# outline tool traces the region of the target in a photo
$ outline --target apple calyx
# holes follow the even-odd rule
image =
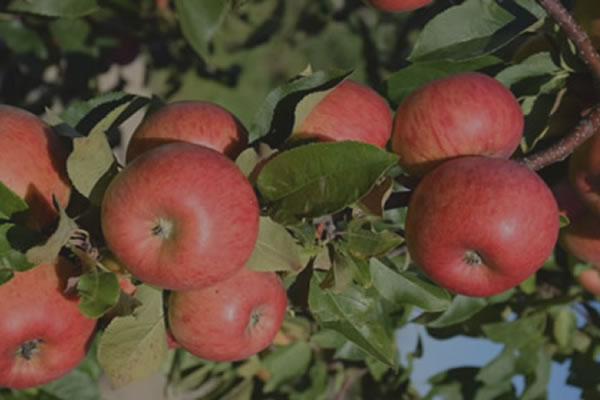
[[[248,322],[247,329],[249,330],[253,328],[259,324],[261,320],[262,315],[262,311],[261,308],[263,307],[256,307],[251,311]]]
[[[472,266],[476,266],[483,265],[483,258],[477,251],[473,250],[467,250],[464,255],[463,258],[464,262],[468,265]]]
[[[175,230],[175,226],[174,222],[170,219],[160,217],[155,223],[152,229],[152,234],[159,237],[164,240],[170,239],[173,235]]]
[[[25,359],[26,360],[30,360],[36,355],[40,352],[40,344],[44,341],[40,338],[34,338],[36,339],[29,340],[20,345],[17,351],[17,356]]]

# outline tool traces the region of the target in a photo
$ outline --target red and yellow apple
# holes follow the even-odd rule
[[[187,142],[206,146],[222,153],[233,159],[247,147],[248,141],[248,135],[246,130],[233,114],[219,105],[201,101],[180,101],[165,105],[147,116],[137,128],[130,139],[127,149],[127,161],[131,160],[150,149],[163,144],[175,142]]]
[[[345,80],[328,93],[311,111],[293,132],[293,138],[316,138],[332,141],[353,140],[372,144],[384,148],[390,137],[392,120],[389,107],[385,100],[375,91],[369,87],[352,80]]]
[[[550,190],[538,175],[526,167],[514,161],[480,156],[465,156],[445,162],[425,176],[415,189],[409,202],[405,230],[408,249],[415,262],[429,278],[453,292],[469,296],[492,296],[516,286],[541,267],[553,250],[559,232],[559,216],[557,204]]]
[[[586,212],[586,207],[569,181],[565,178],[553,185],[551,189],[558,205],[560,214],[564,215],[572,221]]]
[[[391,142],[393,151],[399,155],[399,165],[411,175],[422,176],[444,160],[465,155],[481,155],[500,158],[509,158],[519,145],[523,134],[524,118],[520,107],[514,95],[498,81],[484,74],[475,72],[458,74],[434,80],[416,89],[399,106],[395,115]]]
[[[0,147],[3,151],[0,157],[0,181],[27,202],[29,210],[26,216],[26,224],[30,227],[37,230],[44,229],[57,220],[58,213],[53,205],[52,196],[54,195],[61,206],[66,207],[71,193],[71,187],[66,172],[66,163],[67,153],[60,142],[58,137],[49,126],[41,119],[25,110],[11,106],[0,104]]]
[[[95,330],[96,320],[85,316],[78,310],[78,298],[64,293],[68,278],[72,276],[75,267],[63,257],[55,264],[42,264],[24,272],[16,272],[14,278],[0,286],[1,305],[0,336],[0,386],[17,389],[33,387],[52,381],[66,374],[78,365],[86,355],[88,345]]]
[[[570,221],[569,225],[562,229],[560,237],[560,243],[565,250],[577,258],[588,263],[600,264],[600,217],[590,212],[585,212]]]
[[[569,162],[569,179],[575,190],[587,208],[597,215],[600,215],[600,136],[597,132],[583,144],[576,149],[571,156]]]
[[[379,10],[389,12],[401,12],[414,10],[425,6],[431,4],[433,0],[365,0],[366,3]]]
[[[271,344],[283,321],[285,314],[287,300],[285,288],[277,275],[271,272],[259,272],[244,268],[230,278],[200,290],[170,293],[168,305],[168,319],[170,329],[176,341],[185,349],[200,358],[216,361],[234,361],[244,359],[261,351]]]
[[[597,296],[600,295],[600,271],[596,266],[592,266],[578,274],[576,278],[580,285],[587,291]]]
[[[221,153],[200,145],[178,142],[160,146],[139,156],[119,173],[107,188],[101,208],[101,226],[108,247],[134,277],[149,284],[172,290],[192,290],[212,285],[231,276],[245,264],[253,250],[258,235],[258,203],[251,185],[235,164]]]

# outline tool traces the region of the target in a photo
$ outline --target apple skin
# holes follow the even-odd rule
[[[231,159],[235,159],[248,145],[248,134],[246,130],[233,114],[219,105],[201,101],[180,101],[168,104],[147,116],[137,128],[133,134],[128,145],[126,158],[128,162],[148,150],[160,145],[177,141],[193,143],[203,145],[225,154]]]
[[[66,163],[67,153],[60,142],[58,137],[44,121],[27,111],[16,107],[0,104],[0,148],[5,150],[0,158],[0,180],[14,192],[25,200],[29,206],[29,210],[25,216],[25,224],[36,230],[42,230],[56,221],[58,213],[53,205],[52,198],[53,193],[61,206],[66,207],[71,193],[71,187],[66,172]]]
[[[399,106],[395,115],[391,143],[392,150],[400,156],[399,164],[411,175],[422,176],[444,160],[465,155],[482,155],[501,158],[509,158],[519,145],[523,134],[524,118],[518,102],[513,94],[498,81],[486,75],[475,72],[457,74],[434,80],[416,89]]]
[[[245,264],[253,250],[257,238],[259,212],[257,199],[251,185],[235,164],[221,153],[206,147],[188,143],[178,142],[160,146],[138,157],[118,174],[107,188],[101,208],[101,226],[108,247],[134,277],[149,284],[172,290],[192,290],[212,285],[231,276]]]
[[[541,267],[553,250],[559,232],[559,216],[557,204],[550,190],[539,176],[526,167],[514,161],[476,156],[466,156],[445,162],[424,177],[411,196],[406,219],[406,240],[409,251],[416,263],[429,278],[453,292],[469,296],[490,296],[500,293],[517,285]]]
[[[391,112],[387,103],[378,93],[369,87],[352,80],[345,80],[338,85],[321,100],[295,130],[292,137],[296,139],[309,138],[318,138],[322,140],[336,141],[349,140],[359,141],[372,144],[384,148],[391,135],[392,119]]]
[[[37,386],[54,380],[66,374],[78,365],[86,355],[88,345],[95,330],[96,320],[85,316],[78,310],[78,297],[63,294],[67,281],[75,267],[63,257],[54,264],[42,264],[24,272],[16,272],[14,278],[0,287],[0,295],[3,299],[0,308],[2,315],[0,322],[0,334],[2,338],[0,345],[0,386],[16,389],[20,389]],[[33,347],[28,359],[24,354],[23,345]]]
[[[577,258],[587,263],[600,264],[600,217],[590,212],[586,212],[570,221],[569,225],[562,229],[560,236],[560,243],[563,248]]]
[[[559,213],[566,216],[571,222],[575,219],[586,212],[586,208],[573,187],[566,177],[553,185],[551,189],[559,208]]]
[[[414,10],[425,6],[431,4],[433,0],[365,0],[366,3],[379,10],[389,12],[401,12]]]
[[[576,278],[580,285],[587,291],[596,296],[600,295],[600,271],[594,266],[581,272]]]
[[[201,290],[182,292],[172,292],[169,297],[168,308],[169,327],[176,341],[186,350],[198,357],[214,361],[235,361],[244,359],[261,351],[271,344],[282,323],[285,313],[287,301],[285,288],[277,275],[271,272],[261,272],[243,268],[231,278]]]
[[[597,131],[595,134],[573,152],[569,160],[569,179],[575,190],[587,208],[596,214],[600,216],[600,136]]]

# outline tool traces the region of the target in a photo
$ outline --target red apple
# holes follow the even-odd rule
[[[570,157],[569,166],[569,179],[575,190],[588,208],[597,215],[600,215],[600,135],[596,133],[582,145],[577,148]]]
[[[445,162],[424,177],[411,196],[406,219],[406,239],[409,253],[427,276],[440,285],[456,293],[472,296],[491,296],[516,286],[538,269],[552,252],[557,239],[559,227],[559,217],[557,204],[550,190],[539,176],[526,167],[514,161],[476,156],[465,156]]]
[[[433,0],[365,0],[366,3],[379,10],[389,12],[400,12],[414,10],[425,6],[431,4]]]
[[[322,99],[299,125],[293,134],[295,138],[317,138],[334,141],[351,140],[369,143],[384,148],[391,135],[392,116],[387,103],[377,92],[367,86],[351,80],[345,80],[337,86]]]
[[[600,271],[596,267],[592,267],[582,271],[578,276],[577,274],[577,279],[581,286],[587,291],[597,296],[600,295]]]
[[[168,305],[168,316],[170,329],[177,342],[185,349],[198,357],[215,361],[234,361],[244,359],[264,349],[271,344],[283,321],[287,301],[285,288],[275,273],[254,271],[244,267],[231,278],[201,290],[171,293]]]
[[[43,264],[24,272],[16,272],[12,280],[0,286],[1,305],[0,336],[0,386],[19,389],[40,385],[61,377],[77,366],[85,357],[89,342],[95,330],[96,320],[85,316],[78,310],[78,298],[74,296],[67,296],[64,292],[68,278],[73,275],[74,265],[62,258],[55,264]]]
[[[127,150],[127,160],[129,161],[148,150],[162,144],[179,141],[200,144],[218,151],[233,159],[247,147],[248,141],[248,135],[246,130],[233,114],[219,105],[201,101],[181,101],[166,105],[146,117],[135,131],[130,140]]]
[[[586,212],[586,208],[568,179],[562,179],[554,185],[551,188],[557,202],[559,208],[559,212],[564,215],[571,221]]]
[[[160,146],[138,157],[117,175],[106,190],[101,209],[101,225],[108,247],[134,277],[147,283],[172,290],[190,290],[208,286],[231,276],[244,265],[254,248],[258,231],[258,203],[251,185],[234,163],[219,152],[200,145],[179,142]]]
[[[584,212],[583,214],[571,220],[569,225],[562,229],[560,237],[560,242],[563,248],[577,258],[588,263],[600,264],[600,217],[590,212]]]
[[[58,214],[52,202],[52,195],[55,195],[60,205],[66,207],[71,193],[71,189],[65,166],[67,154],[58,137],[46,123],[36,116],[22,109],[0,104],[0,147],[3,151],[0,157],[0,180],[14,192],[26,200],[30,209],[26,218],[27,226],[37,230],[45,228],[57,219]]]
[[[519,104],[513,94],[498,81],[482,73],[462,73],[432,81],[416,89],[399,106],[395,116],[391,142],[393,151],[399,155],[399,164],[411,175],[422,176],[444,160],[463,155],[482,155],[507,159],[518,147],[522,137],[524,120]]]

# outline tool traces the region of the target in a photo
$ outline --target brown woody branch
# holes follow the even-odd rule
[[[555,144],[548,148],[525,158],[521,161],[532,169],[537,170],[541,169],[555,162],[562,161],[567,157],[580,145],[600,129],[600,104],[591,108],[589,112],[569,134]],[[559,0],[536,0],[555,21],[574,43],[582,60],[589,68],[593,75],[595,80],[600,81],[600,55],[583,29],[577,24],[572,16],[563,6]]]
[[[550,147],[544,150],[522,159],[521,161],[530,168],[534,170],[539,170],[553,163],[564,160],[567,157],[579,146],[600,129],[600,105],[597,105],[592,108],[587,116],[579,122],[579,124],[566,136]]]
[[[600,81],[600,55],[594,46],[589,37],[579,24],[577,24],[572,15],[564,7],[559,0],[537,0],[538,2],[555,21],[574,43],[579,52],[579,56],[591,71],[595,79]]]

